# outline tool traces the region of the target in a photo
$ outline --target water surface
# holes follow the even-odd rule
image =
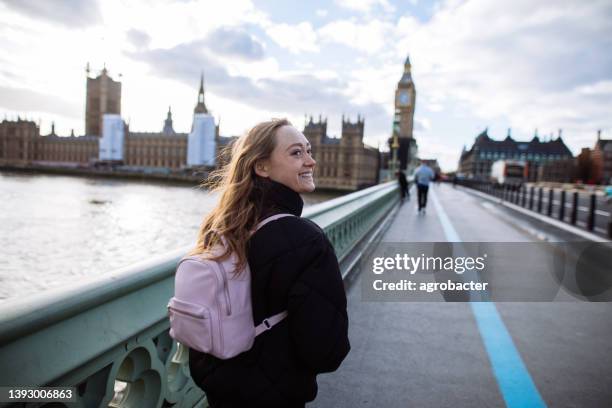
[[[4,172],[0,176],[0,300],[42,291],[82,277],[102,274],[144,259],[149,256],[163,253],[193,243],[204,215],[215,205],[216,196],[205,190],[187,185],[115,179],[88,178],[52,175],[38,175]],[[306,206],[335,197],[339,194],[314,193],[303,196]]]

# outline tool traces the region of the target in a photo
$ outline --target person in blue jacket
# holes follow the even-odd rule
[[[414,170],[414,179],[417,187],[418,199],[418,212],[424,212],[427,204],[427,198],[429,186],[431,181],[435,180],[435,174],[433,170],[426,164],[421,160],[418,167]]]

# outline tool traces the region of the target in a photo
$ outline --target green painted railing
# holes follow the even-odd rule
[[[189,374],[187,349],[170,338],[168,333],[169,325],[166,313],[166,305],[174,290],[174,274],[178,260],[191,248],[183,248],[96,278],[18,300],[10,300],[0,305],[0,386],[76,386],[77,403],[69,406],[92,407],[158,407],[165,406],[188,407],[207,407],[204,393],[193,382]],[[303,216],[311,219],[323,228],[333,244],[342,267],[351,251],[395,206],[399,196],[395,182],[390,182],[331,200],[305,209]],[[29,403],[28,407],[42,406]]]

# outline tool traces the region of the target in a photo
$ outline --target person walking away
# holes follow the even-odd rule
[[[605,188],[606,200],[607,209],[609,214],[608,219],[608,225],[607,227],[608,237],[612,237],[612,178],[610,181],[611,185],[606,186]]]
[[[427,203],[427,198],[429,186],[430,182],[434,180],[435,176],[433,170],[422,161],[419,161],[419,166],[415,169],[414,174],[414,179],[417,184],[418,198],[418,210],[419,214],[421,211],[425,212],[425,208]]]
[[[403,203],[404,200],[407,196],[409,200],[409,195],[408,182],[406,176],[404,172],[400,170],[396,173],[398,177],[399,187],[400,185],[401,202]]]

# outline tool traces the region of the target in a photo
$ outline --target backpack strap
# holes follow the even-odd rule
[[[264,319],[259,325],[255,327],[255,337],[266,331],[270,329],[277,324],[283,320],[288,316],[288,311],[284,311],[270,317]],[[268,223],[284,217],[294,217],[295,215],[287,213],[281,213],[266,218],[259,223],[257,225],[253,233],[253,234],[258,230]]]
[[[292,214],[286,213],[282,213],[280,214],[273,215],[271,216],[266,218],[259,223],[257,225],[253,233],[260,229],[261,228],[268,223],[284,217],[294,217],[294,215]]]
[[[270,329],[277,324],[283,320],[288,316],[288,311],[284,311],[263,320],[262,323],[255,327],[255,337],[266,331]]]

